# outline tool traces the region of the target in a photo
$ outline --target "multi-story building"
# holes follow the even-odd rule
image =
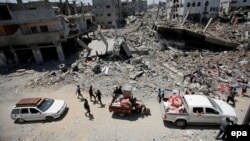
[[[170,19],[182,21],[186,15],[189,10],[188,20],[189,19],[190,19],[196,22],[202,22],[206,23],[209,18],[213,17],[218,15],[221,11],[226,13],[227,15],[230,10],[234,10],[240,8],[240,7],[245,8],[249,8],[250,6],[250,0],[166,0],[167,16],[168,19]]]
[[[147,10],[147,0],[132,0],[132,6],[134,10],[134,13],[139,13],[148,11]]]
[[[235,10],[239,8],[250,8],[250,0],[220,0],[221,6],[221,11],[225,13],[226,14],[228,14],[230,10]]]
[[[188,19],[190,19],[193,21],[198,22],[202,22],[206,23],[209,19],[210,18],[215,16],[218,14],[220,7],[220,1],[218,0],[166,0],[167,18],[170,19],[181,21],[183,20],[188,12],[189,11]]]
[[[82,13],[78,13],[75,2],[71,6],[67,1],[64,3],[53,3],[52,7],[48,0],[36,2],[23,3],[22,0],[17,0],[17,4],[15,3],[0,3],[0,64],[12,64],[22,62],[26,62],[30,60],[30,59],[34,59],[37,63],[41,63],[47,60],[54,59],[58,58],[61,62],[65,59],[64,50],[68,50],[72,46],[63,46],[63,44],[76,37],[86,32],[88,28],[88,23],[91,23],[92,18],[91,17],[87,20],[85,19],[86,15]]]
[[[97,24],[99,24],[107,26],[114,26],[115,24],[114,22],[121,20],[121,0],[92,0],[94,13],[95,15],[95,20]]]
[[[127,1],[122,1],[122,15],[125,16],[129,15],[133,15],[137,13],[139,13],[146,12],[148,8],[147,4],[147,0],[134,0],[130,1],[126,0]]]

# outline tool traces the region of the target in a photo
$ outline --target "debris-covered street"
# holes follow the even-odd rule
[[[243,10],[236,14],[226,17],[215,18],[210,25],[195,23],[188,21],[181,22],[167,20],[166,9],[160,6],[160,1],[157,6],[150,7],[147,12],[125,17],[126,25],[119,23],[109,28],[103,28],[103,26],[91,26],[91,30],[86,34],[77,34],[73,35],[75,30],[69,29],[67,35],[66,43],[59,45],[56,41],[54,52],[57,52],[58,60],[47,58],[45,53],[32,47],[33,59],[26,59],[26,62],[18,64],[9,63],[21,56],[18,52],[13,55],[6,55],[7,65],[0,65],[0,141],[48,141],[53,140],[60,141],[67,140],[112,141],[116,140],[123,141],[142,141],[146,140],[155,141],[167,140],[172,141],[201,141],[214,140],[220,129],[219,125],[188,125],[183,129],[170,122],[163,121],[164,115],[161,110],[162,103],[158,103],[158,94],[161,87],[164,91],[163,101],[175,91],[181,96],[186,95],[202,95],[227,102],[228,98],[233,90],[237,93],[235,97],[235,104],[228,102],[235,111],[238,119],[237,124],[241,125],[244,119],[249,106],[250,89],[250,57],[249,38],[245,37],[245,31],[249,31],[249,12]],[[23,98],[34,98],[41,97],[64,100],[67,105],[67,109],[62,116],[54,121],[30,121],[23,123],[18,123],[10,118],[11,111],[16,102]],[[133,97],[129,100],[135,97],[143,102],[150,110],[150,115],[145,115],[141,113],[122,116],[118,114],[111,113],[109,107],[113,102],[115,88],[125,84],[131,84]],[[90,100],[89,88],[92,84],[94,92],[101,90],[103,107],[98,102],[89,101],[90,110],[93,117],[86,115],[83,100],[78,99],[76,91],[78,84],[81,89],[82,97]],[[56,16],[63,19],[66,25],[76,27],[75,19],[82,15],[68,16],[63,14]],[[64,50],[67,46],[75,46],[74,51]],[[236,15],[245,20],[239,22],[235,20]],[[42,44],[41,48],[51,47],[50,44]],[[225,21],[220,20],[225,18],[230,18]],[[51,48],[47,53],[53,52]],[[122,99],[119,95],[117,99]]]

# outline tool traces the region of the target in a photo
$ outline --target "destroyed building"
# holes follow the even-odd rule
[[[51,3],[47,0],[34,2],[23,3],[22,0],[17,0],[17,3],[0,3],[0,61],[1,64],[17,64],[20,62],[26,63],[33,59],[37,63],[41,63],[47,60],[54,59],[58,59],[63,62],[65,58],[64,50],[73,46],[62,45],[70,40],[74,42],[74,38],[82,34],[85,34],[91,31],[92,20],[91,13],[90,15],[83,13],[78,13],[79,11],[75,3],[69,4],[67,0],[63,4],[62,2],[56,3]]]
[[[126,0],[127,1],[122,1],[122,14],[124,17],[132,15],[135,15],[137,13],[141,13],[146,12],[148,8],[147,4],[147,0],[134,0],[130,1]]]
[[[122,16],[121,15],[121,0],[92,0],[94,13],[95,13],[95,20],[97,24],[101,24],[103,26],[108,27],[115,26],[115,22],[121,20]]]
[[[250,1],[248,0],[220,0],[221,6],[221,12],[225,12],[223,13],[228,14],[229,12],[229,11],[238,9],[239,8],[250,8]]]
[[[219,14],[218,13],[220,8],[220,1],[216,0],[195,1],[191,0],[168,0],[166,1],[167,15],[167,19],[170,19],[179,21],[183,21],[183,20],[187,14],[188,15],[187,19],[197,22],[201,22],[206,23],[210,18],[215,16]]]

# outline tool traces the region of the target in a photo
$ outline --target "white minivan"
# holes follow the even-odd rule
[[[55,119],[59,118],[64,112],[67,108],[67,106],[64,100],[57,100],[46,98],[24,98],[26,99],[22,99],[16,103],[16,104],[13,108],[11,114],[11,118],[16,121],[20,123],[27,121],[43,120],[52,121]]]

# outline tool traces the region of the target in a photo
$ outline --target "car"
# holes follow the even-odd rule
[[[184,127],[188,124],[198,124],[202,125],[209,124],[217,124],[217,125],[221,124],[222,120],[222,119],[227,117],[231,119],[234,123],[237,123],[237,116],[235,111],[234,108],[227,103],[221,100],[214,99],[206,96],[200,95],[186,95],[182,96],[179,96],[175,99],[172,99],[172,101],[178,101],[177,98],[180,100],[182,104],[177,107],[179,108],[171,108],[174,110],[166,110],[164,105],[165,101],[163,102],[161,107],[162,115],[164,121],[169,121],[174,123],[178,126],[180,127]]]
[[[13,108],[11,114],[11,118],[19,123],[22,123],[26,121],[30,121],[43,120],[52,121],[60,117],[64,112],[67,108],[67,105],[64,100],[59,100],[47,98],[25,98],[18,101]]]

